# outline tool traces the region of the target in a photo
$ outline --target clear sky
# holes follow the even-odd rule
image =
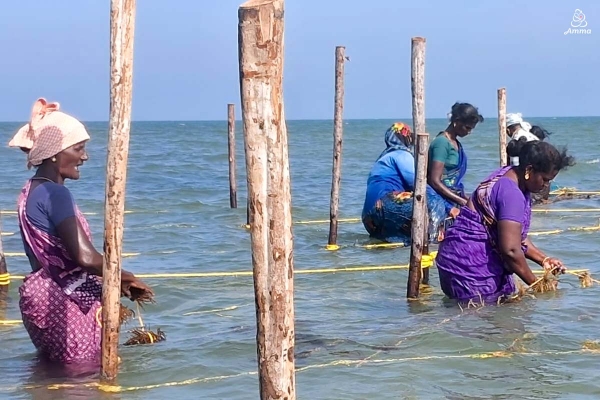
[[[336,45],[343,45],[351,59],[346,65],[345,118],[401,118],[411,116],[410,70],[410,42],[413,35],[427,38],[426,71],[426,114],[428,118],[445,117],[454,101],[466,101],[478,106],[484,116],[496,117],[496,90],[506,86],[509,112],[521,111],[525,116],[581,116],[600,115],[600,0],[456,0],[452,1],[352,0],[285,0],[285,52],[284,89],[286,116],[290,119],[331,119],[333,114],[334,53]],[[0,27],[0,121],[22,121],[27,119],[33,101],[39,96],[60,102],[63,109],[86,121],[108,119],[109,73],[109,0],[4,1]],[[239,104],[239,87],[237,51],[237,10],[242,0],[138,0],[135,41],[133,120],[225,120],[227,103]],[[576,8],[582,9],[592,33],[588,35],[565,35]]]

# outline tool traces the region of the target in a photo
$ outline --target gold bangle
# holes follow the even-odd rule
[[[4,278],[8,279],[10,276],[10,274],[8,273],[3,273],[5,274],[0,274],[0,280]]]
[[[0,286],[8,286],[10,283],[10,281],[0,281]]]

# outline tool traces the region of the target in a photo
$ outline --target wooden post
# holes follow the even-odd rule
[[[507,130],[506,121],[506,88],[501,88],[497,90],[498,96],[498,118],[499,140],[499,144],[500,166],[503,167],[507,165],[507,137],[506,128]]]
[[[421,37],[413,37],[411,40],[411,81],[412,103],[413,131],[415,147],[417,142],[417,132],[426,132],[425,107],[425,61],[426,39]],[[424,222],[424,241],[423,254],[429,254],[429,240],[428,223],[429,217],[427,211],[424,214],[425,221]],[[422,270],[422,283],[429,284],[429,269]],[[415,169],[416,167],[416,159],[415,161]]]
[[[103,379],[112,380],[116,377],[118,368],[119,314],[121,291],[121,263],[127,166],[131,117],[133,61],[134,28],[135,24],[135,0],[111,0],[110,37],[110,112],[106,182],[105,209],[103,283],[102,298],[102,366],[101,371]]]
[[[424,245],[426,238],[425,234],[426,226],[425,214],[427,213],[426,194],[427,164],[429,137],[428,133],[423,133],[419,132],[417,135],[416,148],[415,152],[416,156],[416,169],[415,188],[413,202],[412,228],[411,233],[412,240],[407,291],[407,298],[412,299],[418,298],[419,294],[419,285],[421,280],[422,272],[421,264]]]
[[[344,74],[345,52],[345,47],[341,46],[337,46],[335,52],[335,88],[334,111],[334,125],[333,156],[332,179],[330,206],[330,226],[327,250],[336,250],[340,248],[337,244],[339,199],[341,175],[341,161],[342,149],[343,127],[344,89]]]
[[[284,0],[249,0],[239,7],[239,61],[242,114],[244,128],[248,188],[250,203],[252,257],[257,323],[257,346],[260,399],[295,399],[294,344],[295,340],[293,290],[293,248],[288,142],[283,103]]]
[[[10,278],[8,274],[7,266],[6,261],[3,250],[2,235],[2,223],[1,219],[2,215],[0,211],[0,304],[3,300],[2,295],[7,293],[10,281]]]
[[[236,175],[235,132],[235,108],[234,104],[228,104],[228,144],[229,166],[229,175],[230,197],[230,208],[237,208],[237,188]]]
[[[411,80],[412,102],[413,132],[415,145],[417,144],[417,134],[426,131],[425,122],[425,57],[426,39],[421,37],[414,37],[411,41]]]

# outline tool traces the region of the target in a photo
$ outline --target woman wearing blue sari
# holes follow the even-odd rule
[[[468,103],[455,103],[452,108],[449,124],[445,131],[439,133],[429,146],[428,183],[435,192],[434,196],[439,197],[443,200],[447,214],[450,214],[452,209],[466,205],[468,198],[464,190],[463,179],[467,170],[467,157],[463,147],[458,139],[468,136],[479,122],[483,122],[484,118],[479,113],[476,107]]]
[[[367,182],[367,187],[362,216],[363,225],[371,237],[384,241],[398,243],[410,244],[413,201],[413,193],[415,181],[415,167],[413,135],[409,127],[404,123],[396,122],[385,132],[385,140],[386,148],[379,156],[371,170]],[[437,241],[440,227],[446,216],[443,200],[428,186],[427,191],[427,199],[430,225],[429,232],[429,240],[433,242]]]

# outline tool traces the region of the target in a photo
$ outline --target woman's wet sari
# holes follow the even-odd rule
[[[515,291],[512,272],[507,269],[498,249],[497,222],[491,198],[494,185],[513,167],[504,167],[493,174],[485,181],[480,184],[472,196],[475,211],[468,207],[463,207],[455,223],[448,231],[446,237],[440,246],[436,259],[442,289],[447,296],[462,303],[466,303],[472,300],[477,302],[494,303],[504,300]],[[526,206],[522,224],[521,241],[525,241],[529,230],[531,214],[531,207],[530,196],[526,192],[525,197]],[[523,252],[527,250],[523,244]]]
[[[99,361],[101,339],[100,316],[102,287],[99,278],[84,271],[69,255],[61,239],[39,229],[31,223],[26,213],[26,205],[32,182],[30,179],[23,189],[18,201],[18,210],[19,224],[23,238],[41,267],[27,276],[19,289],[20,297],[20,307],[24,324],[33,343],[42,356],[52,361],[65,363]],[[75,211],[80,225],[91,240],[89,226],[84,216],[75,205]]]

